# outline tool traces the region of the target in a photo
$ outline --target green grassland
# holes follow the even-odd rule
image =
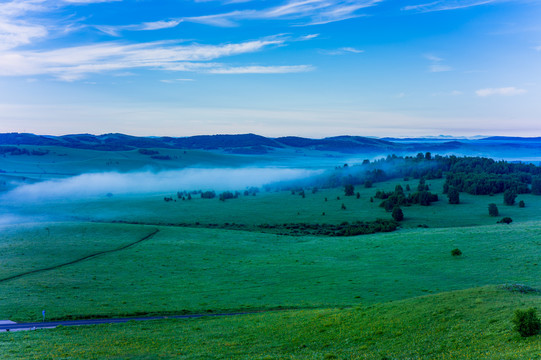
[[[185,320],[169,320],[55,329],[4,334],[0,338],[0,351],[6,359],[241,359],[477,359],[538,359],[541,352],[539,337],[523,338],[513,331],[509,320],[514,308],[541,307],[541,296],[515,293],[492,286],[425,296],[399,301],[370,305],[363,303],[348,309],[330,309],[283,311],[223,318],[205,318]]]
[[[34,274],[0,283],[0,314],[17,322],[39,319],[41,309],[46,307],[49,318],[87,317],[92,316],[106,317],[144,314],[222,311],[253,309],[332,307],[391,301],[427,294],[492,284],[515,282],[541,288],[541,267],[538,263],[540,241],[538,233],[540,221],[519,224],[482,226],[465,228],[413,229],[390,233],[349,237],[295,237],[240,231],[162,227],[153,238],[127,249],[50,271]],[[111,248],[149,234],[154,228],[140,225],[116,225],[86,224],[86,240],[72,232],[74,224],[41,224],[25,231],[25,237],[36,241],[14,242],[10,234],[18,229],[3,228],[0,242],[11,254],[3,272],[10,276],[16,268],[33,270],[39,261],[27,262],[46,236],[45,227],[52,229],[49,242],[57,245],[40,249],[39,258],[48,266],[75,259],[105,247],[103,234],[107,236]],[[464,251],[461,257],[452,257],[450,251],[457,247]],[[66,249],[59,252],[57,246]]]
[[[503,195],[477,196],[460,193],[461,204],[451,206],[442,192],[443,180],[429,180],[430,191],[438,194],[440,200],[431,205],[403,207],[405,218],[396,232],[348,237],[302,236],[264,233],[256,225],[293,223],[328,224],[392,218],[373,197],[377,189],[392,191],[398,183],[415,189],[418,181],[401,179],[374,184],[374,188],[355,187],[360,196],[344,196],[344,188],[321,189],[314,194],[307,188],[305,197],[287,191],[265,192],[224,201],[196,197],[183,201],[171,193],[102,196],[94,198],[2,203],[2,212],[16,216],[20,220],[0,225],[0,320],[37,321],[45,308],[49,319],[131,316],[145,314],[168,314],[271,310],[267,312],[236,317],[159,321],[0,334],[0,359],[126,359],[182,358],[299,359],[449,359],[538,359],[541,355],[539,336],[524,340],[511,330],[510,318],[517,307],[541,306],[541,295],[512,293],[497,286],[506,283],[520,283],[541,289],[541,218],[541,195],[518,195],[526,204],[525,208],[503,205]],[[140,166],[146,156],[137,152],[104,153],[65,149],[73,166],[60,163],[64,157],[51,151],[42,158],[42,172],[36,175],[36,156],[10,156],[0,162],[0,168],[10,171],[1,177],[8,183],[11,176],[26,181],[65,176],[110,165],[115,171],[127,171]],[[203,163],[230,166],[232,157],[241,166],[253,160],[243,157],[179,150],[178,159],[157,161],[177,166],[187,156],[186,164]],[[497,203],[501,215],[496,218],[488,216],[488,203]],[[225,223],[245,224],[247,231],[227,229]],[[495,224],[504,215],[514,219],[511,225]],[[450,251],[458,247],[464,254],[455,258]],[[169,195],[177,201],[164,202]],[[2,280],[20,274],[24,276]]]

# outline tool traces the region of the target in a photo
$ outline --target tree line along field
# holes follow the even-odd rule
[[[344,188],[320,189],[314,194],[306,189],[304,198],[297,193],[292,195],[291,191],[267,192],[263,191],[254,196],[250,195],[224,201],[213,199],[203,199],[198,195],[193,195],[191,200],[181,200],[173,193],[165,193],[153,195],[121,195],[110,197],[103,196],[82,201],[65,199],[48,201],[47,203],[33,202],[7,205],[6,209],[29,216],[41,216],[45,214],[54,219],[66,220],[154,224],[189,225],[194,226],[198,223],[202,226],[232,224],[248,225],[251,229],[254,225],[298,223],[317,224],[339,224],[344,222],[371,221],[378,219],[391,219],[391,214],[379,206],[382,200],[374,197],[377,190],[392,191],[399,184],[404,187],[409,184],[412,189],[417,188],[418,180],[413,179],[408,181],[394,180],[378,183],[371,189],[356,185],[355,190],[360,196],[344,196]],[[439,200],[428,206],[415,205],[402,208],[405,220],[400,223],[401,228],[413,228],[423,225],[430,227],[457,227],[493,224],[502,217],[507,216],[518,222],[536,219],[536,214],[541,208],[541,196],[529,194],[519,194],[516,201],[524,200],[525,208],[504,205],[502,194],[491,195],[472,195],[460,192],[460,205],[448,205],[447,196],[441,192],[444,181],[440,179],[426,181],[432,192],[438,194]],[[488,206],[491,202],[497,204],[500,218],[489,217]],[[163,197],[172,197],[173,201],[165,202]]]
[[[503,205],[503,194],[471,195],[461,191],[459,205],[449,204],[443,191],[445,179],[426,180],[430,191],[440,198],[429,206],[403,206],[404,218],[398,231],[350,237],[306,236],[265,232],[259,224],[336,224],[392,218],[375,197],[377,190],[391,192],[399,185],[415,190],[419,179],[378,181],[369,188],[356,183],[354,196],[345,196],[344,186],[303,191],[265,191],[224,201],[194,197],[186,201],[169,192],[152,195],[122,195],[81,200],[71,199],[31,203],[23,202],[7,205],[6,210],[33,219],[48,214],[41,222],[2,225],[0,235],[0,315],[15,321],[38,321],[44,308],[49,319],[130,316],[144,314],[210,313],[246,310],[298,309],[224,319],[207,319],[104,326],[96,328],[74,328],[0,335],[0,354],[8,358],[148,358],[160,353],[165,358],[330,358],[484,358],[488,359],[533,358],[541,349],[538,341],[522,339],[511,330],[510,319],[515,308],[541,305],[539,293],[523,294],[506,291],[497,285],[521,283],[541,289],[539,261],[541,196],[520,193],[516,200],[524,200],[525,207]],[[488,204],[497,203],[499,217],[488,215]],[[2,281],[12,276],[46,268],[52,269]],[[503,216],[514,219],[510,225],[495,223]],[[462,255],[453,257],[450,250],[460,248]],[[61,265],[96,254],[98,255],[69,265]],[[492,351],[503,341],[502,351]],[[54,338],[55,346],[44,344]],[[138,244],[120,249],[143,238]]]

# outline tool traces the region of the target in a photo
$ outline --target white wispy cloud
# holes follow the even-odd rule
[[[471,7],[489,4],[498,2],[507,1],[505,0],[456,0],[454,1],[442,0],[441,0],[420,4],[406,6],[401,9],[403,10],[410,11],[427,12],[440,11],[453,10]]]
[[[307,34],[309,35],[302,36],[297,39],[300,41],[305,41],[313,39],[319,37],[319,34]]]
[[[103,3],[123,0],[8,0],[0,3],[0,50],[11,49],[21,46],[31,44],[36,41],[48,38],[55,34],[65,34],[82,27],[74,25],[75,20],[69,20],[63,19],[56,22],[52,19],[48,18],[44,15],[70,5],[86,5],[96,3]]]
[[[453,68],[447,65],[437,64],[433,64],[429,66],[429,72],[443,72],[452,71],[453,69]]]
[[[444,59],[438,56],[431,54],[425,54],[424,57],[432,63],[428,68],[428,71],[434,73],[439,72],[443,72],[452,71],[453,69],[452,67],[441,63],[445,60]]]
[[[163,20],[152,22],[145,22],[140,24],[128,25],[117,26],[103,25],[99,25],[93,26],[97,29],[103,32],[112,36],[120,36],[122,31],[147,31],[165,29],[169,28],[173,28],[179,25],[183,20],[181,19],[174,19],[170,20]]]
[[[204,45],[200,44],[180,45],[176,43],[163,41],[137,44],[123,44],[119,42],[109,42],[92,45],[72,47],[46,51],[38,51],[0,52],[0,76],[21,76],[50,75],[62,80],[69,81],[78,80],[90,74],[117,71],[124,71],[140,68],[175,71],[195,71],[213,73],[279,73],[308,71],[309,65],[268,67],[256,66],[234,68],[213,61],[224,57],[261,51],[266,48],[285,44],[285,39],[267,38],[266,39],[217,45]]]
[[[292,66],[250,66],[228,67],[223,67],[210,69],[206,72],[214,74],[276,74],[295,73],[306,72],[311,71],[315,69],[312,65],[294,65]]]
[[[277,6],[256,10],[237,10],[225,13],[185,18],[183,20],[215,26],[227,27],[238,26],[241,21],[248,20],[297,20],[301,21],[297,25],[317,25],[340,21],[361,16],[357,11],[361,9],[374,6],[384,0],[289,0],[282,4]]]
[[[354,54],[359,54],[364,52],[364,50],[357,49],[352,47],[342,47],[342,48],[331,50],[320,50],[320,53],[326,55],[335,55]]]
[[[519,88],[513,87],[503,87],[501,88],[490,88],[480,89],[475,92],[478,96],[482,97],[486,97],[495,95],[506,96],[510,96],[519,95],[527,93],[527,90]]]
[[[103,3],[110,2],[114,2],[123,1],[121,0],[62,0],[67,3],[82,4]]]
[[[45,25],[41,24],[36,24],[27,18],[28,14],[38,13],[44,11],[43,0],[30,0],[28,1],[15,0],[1,3],[0,4],[0,50],[13,48],[31,43],[34,39],[45,38],[49,33]]]

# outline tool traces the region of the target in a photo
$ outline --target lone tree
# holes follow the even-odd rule
[[[508,190],[505,190],[503,195],[504,197],[504,204],[507,205],[514,205],[517,194],[514,190],[510,189],[506,189]]]
[[[397,206],[393,208],[392,212],[392,216],[395,221],[401,221],[404,219],[404,215],[403,212],[400,207]]]
[[[496,204],[492,203],[488,205],[488,209],[489,215],[495,217],[499,215],[499,211]]]
[[[525,202],[522,200],[520,200],[518,204],[518,205],[520,208],[524,208],[525,206]]]
[[[514,329],[523,337],[527,337],[539,334],[541,330],[541,322],[537,315],[535,308],[530,308],[526,310],[516,309],[512,321],[514,325]]]
[[[449,204],[458,204],[460,203],[459,194],[458,190],[454,187],[449,187],[447,195],[449,200]]]
[[[346,185],[345,186],[345,196],[353,196],[354,194],[354,186],[352,184],[348,184]]]

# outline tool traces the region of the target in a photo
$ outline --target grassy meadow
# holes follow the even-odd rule
[[[373,188],[355,187],[360,196],[344,196],[344,188],[305,190],[305,197],[290,191],[270,191],[223,201],[193,196],[192,200],[180,200],[175,193],[163,192],[40,201],[14,201],[2,203],[2,211],[15,219],[0,224],[0,318],[20,322],[40,320],[44,308],[49,319],[116,317],[151,314],[213,313],[243,311],[269,311],[236,317],[157,321],[0,334],[0,359],[144,359],[165,358],[198,359],[214,358],[269,359],[535,359],[541,356],[539,337],[524,339],[512,331],[510,320],[515,309],[533,306],[541,309],[541,295],[513,293],[502,289],[500,284],[519,283],[541,289],[540,230],[541,195],[518,195],[526,204],[525,208],[503,205],[503,195],[477,196],[460,193],[461,204],[451,206],[442,192],[443,180],[427,180],[431,192],[439,195],[439,201],[427,206],[402,207],[405,217],[396,232],[348,237],[294,236],[261,232],[257,225],[294,223],[329,224],[392,218],[373,197],[377,190],[392,191],[398,183],[416,189],[418,181],[397,179],[374,184]],[[0,162],[2,169],[14,168],[3,175],[5,189],[10,187],[9,176],[27,182],[95,169],[103,170],[109,163],[114,170],[130,171],[146,159],[137,152],[97,152],[66,149],[63,157],[56,148],[37,160],[15,155]],[[238,166],[256,161],[247,157],[192,151],[166,150],[175,157],[169,164],[226,164],[229,158]],[[497,203],[500,216],[488,216],[488,203]],[[223,224],[246,224],[245,230],[226,229]],[[513,218],[511,225],[495,224],[504,215]],[[45,169],[39,176],[30,174],[39,166]],[[463,251],[461,256],[450,255],[455,247]]]
[[[374,304],[360,303],[353,307],[344,309],[333,308],[309,310],[281,311],[224,318],[208,318],[139,322],[79,327],[61,327],[54,330],[43,330],[27,332],[5,333],[0,337],[1,350],[5,359],[253,359],[475,359],[538,359],[541,352],[539,337],[523,338],[513,331],[509,320],[514,308],[541,307],[541,296],[515,293],[492,286],[459,291],[447,292],[398,301]]]

